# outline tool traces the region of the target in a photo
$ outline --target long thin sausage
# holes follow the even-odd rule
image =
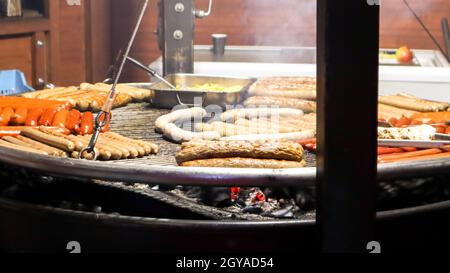
[[[60,111],[55,114],[52,124],[53,127],[66,128],[67,119],[68,117],[69,111],[65,109],[64,109]]]
[[[70,153],[74,151],[75,149],[75,144],[72,142],[66,139],[61,137],[57,137],[53,135],[47,134],[36,129],[26,129],[22,131],[22,135],[31,138],[35,140],[46,144],[63,150]]]
[[[93,112],[85,112],[83,115],[82,120],[81,118],[80,133],[82,135],[91,134],[93,133],[94,125],[94,117],[92,113]]]
[[[43,126],[51,126],[52,123],[55,116],[59,109],[55,108],[47,108],[41,116],[38,122],[38,125]]]
[[[11,107],[5,107],[1,113],[0,118],[0,126],[7,126],[9,123],[11,119],[14,114],[14,109]]]

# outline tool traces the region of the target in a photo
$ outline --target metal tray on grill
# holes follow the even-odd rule
[[[244,77],[230,77],[207,75],[189,74],[180,73],[176,74],[170,74],[165,77],[166,80],[175,86],[179,87],[179,90],[172,90],[163,82],[159,82],[151,85],[149,88],[153,90],[154,94],[154,98],[152,100],[152,105],[159,108],[171,109],[177,105],[200,106],[217,105],[224,109],[228,106],[233,106],[239,104],[243,99],[246,92],[256,80],[256,79]],[[187,88],[206,84],[217,84],[223,87],[228,88],[239,85],[240,89],[232,92],[218,91],[209,90],[195,91],[190,90]]]
[[[167,141],[159,134],[155,133],[154,122],[160,115],[168,114],[169,110],[151,108],[148,104],[140,103],[113,110],[114,118],[111,122],[111,130],[132,138],[152,141],[160,146],[160,154],[137,159],[103,162],[96,162],[45,156],[18,151],[0,147],[0,161],[5,163],[53,174],[71,177],[84,177],[111,181],[144,183],[151,184],[222,186],[296,186],[300,187],[313,185],[316,179],[316,159],[314,154],[306,153],[307,168],[297,169],[284,169],[280,170],[268,169],[245,169],[177,167],[174,157],[179,145]],[[450,173],[450,159],[445,159],[386,164],[380,165],[378,169],[378,179],[390,179],[403,178]]]

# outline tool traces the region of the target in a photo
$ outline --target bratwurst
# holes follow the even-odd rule
[[[270,107],[277,106],[283,108],[290,108],[299,109],[307,113],[316,112],[316,102],[312,101],[305,100],[293,98],[272,97],[264,96],[254,96],[256,97],[251,97],[244,101],[244,106],[249,107]]]
[[[212,141],[199,140],[183,143],[180,152],[175,156],[178,164],[189,161],[204,159],[219,158],[228,158],[232,157],[251,158],[268,159],[287,160],[301,162],[303,158],[304,151],[301,145],[295,142],[277,141]]]
[[[258,80],[255,84],[250,87],[249,92],[249,96],[266,96],[281,97],[302,99],[315,100],[317,95],[316,94],[316,79],[308,77],[272,77],[264,79]]]
[[[181,166],[188,167],[211,167],[234,168],[261,168],[276,169],[297,168],[301,168],[305,166],[305,161],[298,162],[296,161],[276,160],[272,159],[266,159],[244,158],[234,157],[232,158],[218,158],[198,160],[190,161],[182,163]]]

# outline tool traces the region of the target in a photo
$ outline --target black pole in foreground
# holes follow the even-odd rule
[[[344,1],[328,0],[318,0],[317,26],[318,112],[318,202],[317,219],[324,252],[365,252],[367,243],[372,240],[373,224],[375,213],[374,205],[376,176],[377,118],[379,30],[379,6],[373,0],[348,0]]]

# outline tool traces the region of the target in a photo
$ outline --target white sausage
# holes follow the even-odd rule
[[[179,110],[178,110],[162,116],[158,118],[155,122],[155,126],[157,131],[159,132],[163,132],[164,131],[164,127],[172,123],[180,123],[194,119],[195,120],[200,120],[207,115],[207,111],[202,108],[196,107],[192,108],[185,109]]]
[[[302,110],[289,108],[245,108],[243,109],[235,109],[227,111],[221,115],[222,121],[230,121],[234,123],[237,119],[242,118],[250,119],[257,118],[266,118],[275,116],[290,117],[298,118],[304,115],[304,113]]]
[[[255,141],[262,140],[260,141],[271,140],[295,140],[293,141],[307,139],[315,137],[315,131],[313,130],[303,130],[305,131],[291,133],[271,134],[263,134],[257,135],[259,134],[247,135],[242,135],[226,137],[223,137],[219,140],[230,141]]]
[[[164,136],[178,143],[180,143],[190,141],[194,139],[213,140],[217,140],[222,136],[217,132],[216,131],[210,132],[194,132],[188,131],[178,127],[178,126],[173,123],[169,123],[164,126],[162,132]]]

